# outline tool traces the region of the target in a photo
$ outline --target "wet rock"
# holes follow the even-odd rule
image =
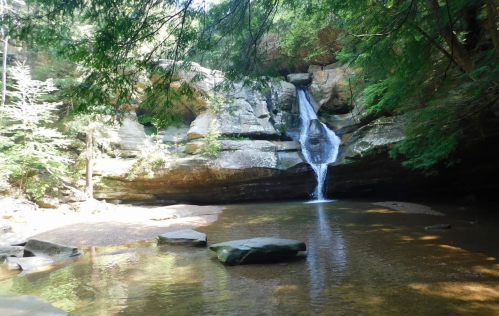
[[[300,241],[295,240],[271,238],[256,238],[252,239],[230,241],[211,245],[209,248],[217,253],[218,260],[228,265],[233,265],[259,263],[277,262],[287,260],[293,257],[300,251],[305,251],[306,247],[305,243]]]
[[[290,83],[298,85],[307,85],[310,83],[311,79],[311,77],[309,73],[294,73],[296,74],[291,74],[287,75],[287,79]]]
[[[450,229],[451,227],[451,225],[449,224],[438,224],[434,225],[428,226],[423,229],[428,230],[433,230],[446,229]]]
[[[21,258],[13,257],[8,257],[5,261],[6,266],[10,270],[17,270],[30,271],[54,263],[54,260],[38,257],[25,257]]]
[[[25,257],[31,257],[35,256],[37,257],[50,259],[56,261],[65,259],[76,256],[81,255],[81,254],[76,247],[68,246],[41,240],[37,239],[30,239],[26,244],[24,249],[24,253]]]
[[[55,307],[49,303],[36,296],[26,295],[0,295],[0,315],[17,316],[70,316],[68,313],[62,310]]]
[[[179,231],[171,232],[163,234],[158,236],[158,244],[173,244],[200,247],[206,246],[207,242],[207,235],[203,233],[198,232],[194,230],[183,230]]]
[[[270,90],[265,94],[267,108],[268,108],[274,127],[278,131],[283,135],[293,138],[291,130],[299,126],[299,108],[297,102],[296,87],[291,83],[283,81],[281,81],[272,84]]]

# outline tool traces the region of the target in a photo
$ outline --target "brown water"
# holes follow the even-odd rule
[[[18,277],[16,273],[0,269],[0,294],[19,293],[38,295],[75,315],[355,315],[499,315],[499,225],[490,219],[474,225],[475,215],[451,207],[435,210],[452,211],[452,217],[402,213],[363,202],[339,201],[325,204],[281,203],[236,205],[227,207],[217,222],[197,230],[207,233],[210,243],[262,236],[305,240],[308,248],[307,255],[285,264],[254,265],[227,267],[217,261],[214,253],[209,250],[167,246],[158,247],[153,240],[112,247],[87,248],[82,257],[45,271]],[[449,223],[453,225],[453,229],[429,232],[422,229],[427,225]]]

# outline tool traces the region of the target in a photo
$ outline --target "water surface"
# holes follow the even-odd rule
[[[401,213],[365,202],[337,201],[330,203],[305,204],[300,202],[238,205],[228,206],[216,223],[197,229],[208,234],[209,243],[256,237],[274,237],[304,240],[308,248],[307,254],[287,263],[228,267],[220,264],[211,250],[168,246],[157,246],[154,240],[131,243],[119,246],[86,248],[82,257],[45,271],[19,277],[17,273],[0,269],[0,294],[17,293],[38,295],[74,315],[314,315],[499,315],[499,250],[497,246],[499,227],[494,220],[486,220],[476,225],[474,215],[457,211],[451,216],[439,216]],[[424,226],[448,222],[454,226],[451,230],[425,231]]]

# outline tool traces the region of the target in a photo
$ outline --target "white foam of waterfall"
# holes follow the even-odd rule
[[[306,91],[298,88],[298,97],[301,123],[300,142],[303,156],[312,168],[316,176],[317,182],[317,186],[312,195],[313,199],[311,202],[327,202],[327,201],[324,195],[324,184],[327,176],[328,164],[333,163],[336,161],[338,153],[338,148],[341,141],[338,136],[324,124],[320,122],[326,132],[323,141],[324,148],[330,148],[327,152],[327,156],[319,163],[314,163],[313,153],[308,150],[306,144],[309,134],[310,125],[313,120],[318,120],[317,115],[312,105],[310,103]]]

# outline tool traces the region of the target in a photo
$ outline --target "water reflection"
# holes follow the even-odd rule
[[[347,266],[347,250],[345,246],[343,233],[336,221],[338,216],[325,212],[325,205],[321,203],[319,204],[314,204],[316,217],[316,222],[315,229],[312,230],[308,238],[308,251],[307,262],[309,266],[309,278],[310,302],[312,306],[321,306],[327,301],[328,297],[326,290],[331,284],[341,284],[345,275],[344,272]]]
[[[474,238],[469,232],[472,228],[467,224],[467,231],[459,230],[459,223],[453,223],[453,229],[443,234],[436,232],[429,236],[423,227],[436,218],[428,215],[407,215],[395,213],[365,212],[372,209],[372,205],[339,201],[335,203],[308,204],[300,203],[278,203],[229,206],[216,223],[197,229],[209,235],[209,243],[266,236],[302,240],[307,243],[308,255],[302,259],[279,264],[267,264],[229,267],[219,263],[211,250],[156,245],[154,241],[133,243],[114,247],[99,247],[84,249],[85,254],[72,263],[59,266],[51,270],[20,277],[0,267],[0,294],[19,293],[37,295],[76,316],[197,315],[406,315],[499,315],[499,265],[495,258],[499,257],[497,225],[482,224]],[[482,255],[472,247],[462,246],[483,243],[485,232],[490,245]]]

